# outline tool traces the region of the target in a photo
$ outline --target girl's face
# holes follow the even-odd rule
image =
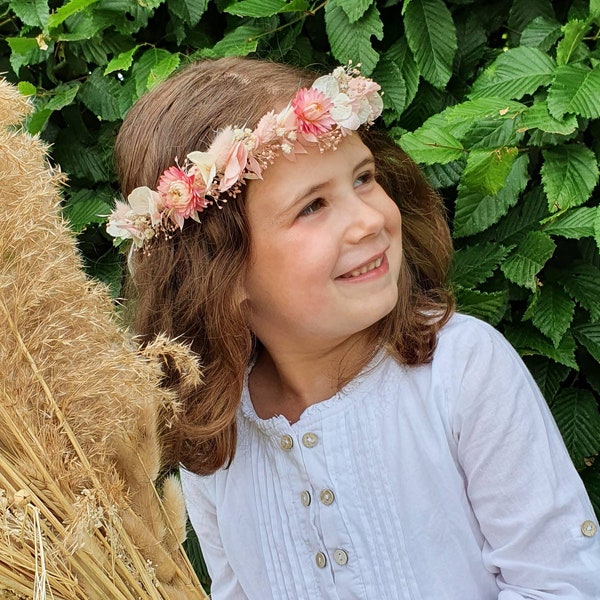
[[[402,258],[401,215],[397,206],[376,181],[373,156],[357,134],[344,137],[336,150],[321,153],[314,146],[291,162],[281,155],[264,173],[264,179],[250,182],[247,196],[247,209],[252,247],[252,255],[245,282],[250,328],[267,348],[289,348],[296,352],[327,349],[336,346],[378,321],[394,308],[398,294],[397,285]]]

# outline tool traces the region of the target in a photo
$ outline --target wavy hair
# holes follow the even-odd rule
[[[204,385],[193,390],[179,389],[183,407],[181,416],[163,436],[170,463],[181,463],[198,474],[209,474],[232,461],[236,445],[236,421],[245,371],[260,343],[249,329],[243,305],[243,281],[250,260],[251,238],[245,211],[244,191],[220,210],[214,206],[202,213],[202,224],[188,218],[182,230],[169,239],[155,240],[150,253],[134,252],[132,272],[126,287],[132,305],[134,330],[147,344],[160,333],[187,343],[202,358]],[[139,185],[155,189],[161,173],[174,163],[175,157],[184,157],[192,151],[206,149],[217,131],[228,125],[244,125],[253,128],[268,110],[282,108],[300,87],[310,86],[317,74],[273,62],[236,58],[226,58],[193,63],[139,99],[126,117],[116,140],[115,157],[122,192],[126,196]],[[408,365],[418,365],[431,360],[439,327],[449,318],[454,304],[446,286],[452,246],[441,199],[427,183],[414,163],[386,135],[373,131],[361,132],[361,137],[374,154],[378,180],[402,210],[404,259],[399,284],[399,302],[394,310],[372,328],[377,345],[385,345],[397,360]],[[166,385],[178,387],[178,376],[167,367]]]

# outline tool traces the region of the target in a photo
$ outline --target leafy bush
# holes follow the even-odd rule
[[[179,67],[198,58],[233,54],[258,56],[304,65],[361,62],[363,72],[380,82],[385,92],[383,122],[397,142],[419,163],[446,200],[457,250],[451,276],[461,310],[485,319],[500,329],[523,355],[553,411],[573,459],[600,515],[600,412],[600,207],[596,190],[600,147],[600,0],[498,0],[492,3],[481,0],[279,0],[71,0],[65,3],[42,0],[0,0],[0,67],[36,104],[27,128],[52,144],[52,157],[70,177],[70,187],[65,191],[64,211],[78,235],[91,273],[107,282],[118,295],[123,263],[101,226],[117,191],[111,158],[114,135],[132,102]]]

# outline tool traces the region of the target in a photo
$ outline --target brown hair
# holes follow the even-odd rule
[[[164,436],[172,463],[180,462],[199,474],[210,474],[233,459],[236,442],[236,417],[246,369],[258,344],[247,324],[242,305],[242,285],[250,257],[250,234],[247,225],[243,192],[219,210],[214,206],[202,213],[202,224],[189,220],[170,240],[158,239],[152,245],[150,256],[138,251],[134,256],[134,278],[128,288],[134,301],[134,329],[148,343],[159,333],[188,342],[202,360],[205,383],[197,390],[181,390],[184,414]],[[206,149],[217,131],[228,125],[255,127],[263,114],[286,103],[300,87],[310,86],[316,74],[272,62],[226,57],[192,64],[141,98],[129,112],[117,137],[114,156],[124,196],[143,184],[155,189],[161,172],[192,151]],[[415,164],[385,135],[371,131],[360,134],[375,156],[380,184],[399,205],[403,218],[404,265],[400,283],[400,300],[394,311],[374,326],[379,345],[384,343],[400,362],[414,366],[431,360],[438,330],[450,315],[454,304],[445,286],[451,253],[451,241],[441,200],[427,184]],[[166,383],[177,386],[176,374],[170,374]]]

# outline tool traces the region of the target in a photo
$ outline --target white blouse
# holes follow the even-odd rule
[[[383,353],[377,362],[329,400],[310,406],[293,426],[282,416],[261,421],[254,410],[246,387],[240,404],[238,451],[231,466],[205,478],[180,470],[190,520],[198,535],[212,580],[213,600],[355,600],[521,600],[525,599],[600,600],[600,537],[593,509],[545,402],[519,356],[497,331],[477,319],[456,314],[441,331],[432,364],[405,368]]]

